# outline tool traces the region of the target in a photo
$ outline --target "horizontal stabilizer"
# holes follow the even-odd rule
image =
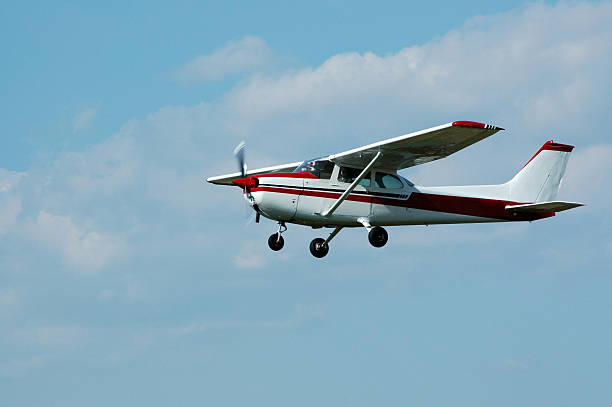
[[[552,212],[558,212],[578,207],[585,205],[580,203],[559,201],[550,201],[548,202],[543,202],[530,204],[512,205],[508,205],[504,208],[510,212],[521,213],[529,213]]]

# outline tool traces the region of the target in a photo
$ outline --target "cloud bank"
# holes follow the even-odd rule
[[[265,65],[271,55],[271,51],[266,44],[261,38],[248,36],[238,41],[229,41],[222,47],[207,55],[202,55],[195,58],[176,70],[174,74],[175,80],[184,83],[220,80],[227,76],[234,75],[239,73],[248,72]]]
[[[262,268],[269,262],[259,254],[249,261],[235,260],[223,243],[236,237],[226,224],[244,223],[241,198],[233,189],[214,188],[203,183],[203,177],[235,170],[231,150],[241,139],[248,139],[250,168],[327,154],[457,119],[479,120],[510,128],[505,132],[450,159],[417,168],[408,175],[421,183],[504,182],[548,138],[577,145],[575,166],[570,160],[567,183],[574,185],[570,199],[581,201],[585,195],[591,206],[603,205],[610,196],[611,178],[605,152],[611,148],[606,120],[611,105],[612,31],[612,3],[535,5],[505,14],[475,17],[460,28],[421,46],[410,46],[388,55],[349,53],[334,55],[319,66],[272,75],[256,74],[234,87],[217,101],[190,106],[167,106],[145,117],[130,120],[110,138],[83,151],[64,153],[46,168],[33,168],[25,174],[0,171],[0,232],[6,240],[17,236],[58,255],[69,268],[103,271],[129,251],[128,259],[172,250],[205,252],[228,259],[221,267]],[[192,61],[177,70],[177,77],[184,81],[213,80],[262,66],[270,52],[263,39],[247,37]],[[601,194],[588,194],[594,178]],[[210,243],[202,249],[202,239]]]
[[[78,133],[89,128],[91,124],[95,118],[97,114],[97,108],[93,107],[89,107],[84,110],[75,116],[72,121],[73,133]]]

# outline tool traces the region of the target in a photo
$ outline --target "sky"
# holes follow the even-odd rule
[[[612,349],[612,224],[608,210],[612,192],[612,148],[608,120],[612,105],[612,2],[352,2],[340,1],[282,2],[105,2],[21,2],[0,4],[1,77],[0,220],[0,402],[13,406],[202,405],[331,406],[611,405]],[[277,228],[271,220],[251,224],[239,190],[204,183],[206,177],[236,171],[232,148],[245,139],[249,168],[293,162],[333,153],[456,120],[482,121],[507,129],[446,159],[401,171],[402,175],[420,185],[496,184],[510,179],[547,139],[575,145],[558,198],[587,205],[534,223],[391,227],[385,248],[372,248],[363,229],[342,230],[322,260],[308,253],[309,241],[327,232],[289,224],[282,252],[270,252],[265,241]]]

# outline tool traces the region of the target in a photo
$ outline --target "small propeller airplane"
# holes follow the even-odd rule
[[[234,185],[240,187],[247,202],[254,209],[257,224],[262,216],[278,222],[278,231],[269,237],[268,244],[273,251],[281,250],[285,244],[282,235],[287,229],[286,222],[318,228],[334,228],[326,238],[315,238],[310,244],[310,253],[317,258],[327,256],[331,240],[345,227],[364,227],[368,232],[368,239],[373,247],[382,247],[387,243],[388,233],[382,226],[446,224],[521,221],[532,221],[555,216],[555,213],[584,205],[579,203],[555,201],[570,153],[574,146],[547,141],[510,181],[496,185],[444,186],[432,187],[418,186],[397,174],[399,170],[440,159],[448,156],[504,129],[495,126],[469,121],[457,121],[389,139],[336,154],[304,161],[252,170],[248,170],[244,156],[244,143],[239,144],[234,151],[239,164],[240,172],[207,178],[208,182],[221,185]]]

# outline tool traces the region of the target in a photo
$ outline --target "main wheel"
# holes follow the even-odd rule
[[[310,244],[310,251],[313,256],[319,258],[326,256],[329,250],[329,248],[328,244],[326,244],[324,239],[320,238],[314,238]]]
[[[377,248],[382,247],[387,243],[388,239],[388,234],[385,229],[379,226],[375,226],[375,227],[371,229],[368,235],[368,239],[372,246],[377,247]]]
[[[279,236],[276,232],[269,237],[268,242],[269,247],[274,251],[278,251],[282,249],[284,246],[284,240],[282,236]]]

